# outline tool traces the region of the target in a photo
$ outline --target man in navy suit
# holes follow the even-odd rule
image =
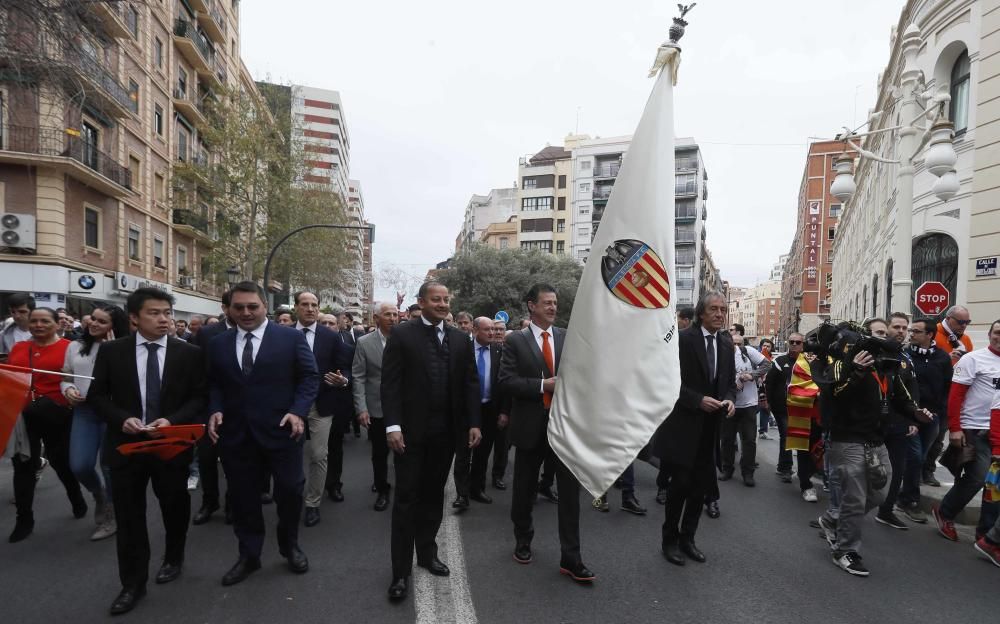
[[[278,518],[277,534],[279,550],[293,572],[302,573],[308,571],[308,561],[298,544],[298,530],[305,478],[303,466],[303,437],[306,419],[318,393],[320,381],[315,358],[302,331],[268,322],[265,293],[255,282],[241,282],[231,289],[230,313],[238,325],[209,343],[210,406],[209,435],[218,446],[229,483],[235,533],[239,541],[239,559],[222,579],[223,585],[233,585],[242,581],[259,568],[265,531],[259,488],[261,477],[267,470],[273,476]]]
[[[328,472],[328,444],[330,437],[331,424],[335,420],[336,408],[342,401],[340,397],[348,386],[352,352],[337,333],[317,322],[320,313],[318,297],[314,293],[303,291],[294,294],[295,328],[304,334],[314,356],[322,381],[317,399],[308,416],[309,439],[306,446],[308,470],[305,492],[305,527],[313,527],[321,521],[319,509]],[[342,466],[342,451],[339,459]],[[338,481],[340,470],[338,465]]]

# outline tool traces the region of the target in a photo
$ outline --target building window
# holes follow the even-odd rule
[[[155,187],[154,191],[155,195],[155,201],[163,203],[165,200],[166,191],[165,176],[159,172],[155,174]]]
[[[953,238],[945,234],[933,234],[923,237],[914,242],[912,249],[912,269],[911,277],[914,289],[927,281],[939,281],[949,290],[953,297],[956,292],[958,261],[958,246]]]
[[[557,233],[561,233],[565,232],[565,220],[561,219],[557,221],[556,230]]]
[[[893,263],[892,259],[889,259],[887,265],[885,277],[885,317],[887,320],[892,313],[892,292],[893,270]]]
[[[876,273],[873,277],[871,294],[872,296],[872,316],[878,314],[878,274]]]
[[[696,174],[681,174],[675,176],[675,194],[692,194],[697,192],[697,178]]]
[[[842,208],[842,204],[831,204],[829,207],[829,213],[830,217],[838,218],[841,214]]]
[[[182,246],[178,246],[177,251],[177,267],[178,273],[182,274],[186,274],[187,270],[187,252],[186,248]]]
[[[133,79],[129,79],[129,97],[133,104],[133,109],[138,112],[139,106],[139,86],[137,82]]]
[[[557,200],[557,209],[560,210],[565,210],[566,208],[566,197],[558,197]]]
[[[832,249],[828,249],[830,250],[827,250],[827,258],[826,262],[829,264],[832,264],[834,256],[834,253]]]
[[[187,131],[178,125],[177,157],[178,160],[185,161],[188,159],[188,149],[189,135]]]
[[[84,233],[85,239],[84,243],[86,247],[97,249],[101,249],[101,214],[98,209],[90,207],[85,207],[85,229]]]
[[[164,246],[164,242],[162,238],[158,237],[154,237],[153,246],[153,258],[155,267],[160,268],[164,268],[163,258]]]
[[[964,51],[956,61],[952,68],[951,74],[950,91],[951,98],[949,119],[953,122],[956,135],[963,133],[967,130],[970,83],[970,63],[968,51]]]
[[[508,249],[509,245],[509,239],[506,237],[502,237],[504,238],[500,238],[499,245],[500,250]]]
[[[591,187],[590,183],[581,183],[579,186],[579,192],[584,193],[590,192],[591,188]]]
[[[547,253],[552,253],[552,240],[547,241],[522,241],[520,245],[521,249],[527,251],[541,251]]]
[[[829,241],[833,241],[835,237],[835,229],[834,227],[830,227],[829,229],[828,227],[828,235],[827,240]]]
[[[580,209],[580,215],[589,215],[590,213],[590,208],[588,207],[584,207]]]
[[[557,254],[561,255],[565,253],[565,242],[560,240],[556,242],[556,254]]]
[[[552,197],[533,197],[531,198],[522,198],[522,211],[531,211],[552,210]]]
[[[567,185],[567,176],[565,175],[559,175],[558,178],[558,188],[561,189],[565,189]]]
[[[129,158],[129,169],[131,176],[131,188],[141,193],[141,163],[138,158],[130,155]]]
[[[590,160],[581,160],[580,165],[581,170],[590,170],[592,167],[592,161]]]
[[[154,61],[157,68],[161,69],[163,68],[164,52],[163,43],[157,36],[154,40]]]
[[[553,221],[550,217],[549,219],[527,219],[521,220],[521,232],[552,232],[553,225]]]
[[[523,177],[522,188],[525,189],[533,189],[537,188],[537,179],[533,177]]]
[[[163,114],[163,109],[158,103],[154,107],[154,116],[153,125],[155,131],[158,136],[162,137],[164,133]]]
[[[83,160],[84,164],[91,168],[96,170],[98,167],[99,133],[96,127],[88,123],[84,122],[82,126],[83,152]]]
[[[137,9],[131,5],[127,8],[125,17],[127,26],[133,37],[137,39],[138,37],[138,30],[139,14]]]
[[[141,259],[140,251],[141,229],[137,226],[130,224],[128,227],[128,255],[130,259],[140,261]]]

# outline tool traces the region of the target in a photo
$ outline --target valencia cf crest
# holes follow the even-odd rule
[[[606,249],[601,262],[602,276],[608,288],[617,298],[636,307],[652,309],[667,307],[670,301],[670,286],[666,270],[662,261],[650,247],[641,241],[630,239],[616,241]]]

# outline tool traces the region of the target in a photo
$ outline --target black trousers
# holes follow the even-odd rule
[[[220,453],[228,480],[228,490],[234,521],[234,532],[238,538],[240,555],[259,558],[262,552],[265,530],[261,499],[261,482],[272,476],[274,481],[273,496],[278,517],[277,538],[279,548],[283,549],[297,545],[305,479],[303,460],[303,440],[280,449],[270,449],[259,446],[248,433],[244,443],[234,447],[228,446],[220,447]]]
[[[495,479],[504,479],[508,465],[510,448],[509,433],[509,427],[497,428],[494,438],[493,451],[492,476]]]
[[[183,563],[191,505],[187,482],[191,454],[189,450],[185,455],[166,462],[151,456],[139,455],[129,457],[124,464],[111,466],[112,496],[117,526],[116,539],[120,583],[127,588],[137,588],[145,585],[149,576],[150,547],[147,524],[147,488],[150,483],[159,502],[166,538],[163,562],[177,564]]]
[[[343,444],[344,436],[350,429],[351,418],[338,415],[334,415],[330,430],[328,444],[327,470],[325,488],[328,492],[343,486],[341,480],[343,469]]]
[[[33,520],[33,502],[36,485],[36,471],[41,468],[42,448],[43,441],[45,446],[46,457],[64,487],[70,502],[76,504],[83,502],[80,486],[70,467],[69,460],[69,453],[72,412],[70,408],[59,405],[47,398],[43,398],[24,410],[24,420],[29,442],[30,458],[24,459],[17,457],[12,459],[14,471],[13,482],[16,507],[18,517],[25,520]]]
[[[368,430],[368,436],[371,443],[371,458],[373,469],[374,484],[377,492],[381,494],[388,494],[390,487],[388,480],[388,456],[390,451],[387,443],[384,420],[380,418],[371,418]]]
[[[534,449],[517,448],[515,457],[511,517],[514,527],[514,535],[518,543],[531,542],[534,535],[532,512],[537,493],[539,469],[546,460],[551,460],[558,484],[559,499],[558,506],[558,528],[561,551],[561,566],[571,566],[581,563],[579,524],[580,504],[579,500],[580,486],[577,480],[554,454],[548,444],[547,439],[543,439],[541,445]]]
[[[818,471],[819,467],[816,466],[811,451],[812,447],[822,439],[822,430],[815,422],[811,423],[809,445],[811,449],[807,451],[797,450],[796,453],[797,471],[801,491],[805,491],[813,487],[812,482],[812,478]]]
[[[393,578],[407,577],[411,574],[414,549],[419,563],[428,561],[437,556],[436,536],[443,517],[444,491],[455,450],[456,442],[455,434],[450,431],[427,435],[420,441],[407,440],[404,453],[394,455],[396,478],[391,523],[391,555]]]
[[[706,497],[714,495],[718,499],[717,480],[715,474],[715,437],[712,430],[701,432],[701,439],[692,441],[698,448],[693,466],[682,466],[665,462],[661,463],[661,470],[670,477],[666,487],[665,520],[662,529],[663,542],[675,542],[681,538],[693,540],[696,533]]]
[[[544,459],[541,466],[541,475],[538,480],[537,489],[547,488],[551,488],[555,482],[556,474],[556,468],[554,455],[550,453]]]
[[[738,436],[740,443],[740,469],[742,475],[753,475],[755,468],[757,429],[757,406],[741,408],[736,408],[734,416],[730,418],[723,418],[721,428],[721,436],[722,472],[732,474],[735,469],[735,456]]]
[[[454,467],[454,478],[457,494],[463,496],[468,496],[473,492],[481,492],[485,490],[485,476],[490,454],[493,448],[496,430],[496,409],[491,401],[481,405],[481,427],[482,439],[480,445],[473,449],[469,448],[467,438],[457,439],[456,444],[456,451]]]
[[[212,443],[208,436],[204,436],[196,446],[202,492],[202,507],[213,508],[219,507],[220,498],[219,475],[219,457],[217,445]],[[225,497],[225,510],[231,509],[227,490]]]

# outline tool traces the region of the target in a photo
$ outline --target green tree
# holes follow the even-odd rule
[[[556,325],[564,327],[568,324],[576,292],[582,272],[582,266],[569,257],[536,251],[528,252],[517,249],[500,250],[478,245],[458,255],[451,262],[449,268],[439,273],[439,278],[453,294],[452,311],[467,310],[475,316],[493,317],[498,310],[506,310],[514,324],[528,315],[523,297],[535,283],[548,283],[557,289],[559,300],[559,312]]]

